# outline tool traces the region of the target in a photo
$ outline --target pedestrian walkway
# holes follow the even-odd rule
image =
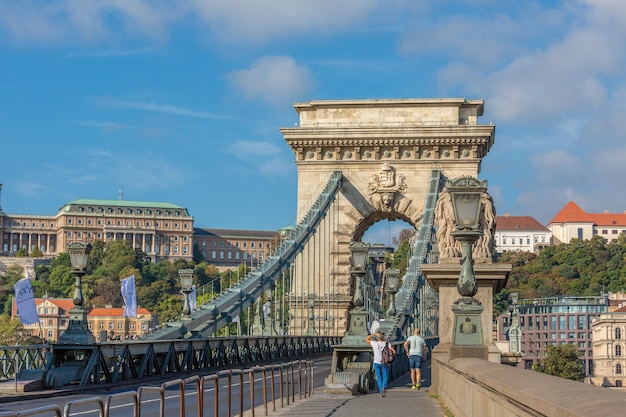
[[[270,416],[326,417],[359,417],[382,416],[442,417],[444,414],[436,399],[429,397],[430,375],[430,361],[426,361],[423,371],[422,389],[418,390],[411,389],[410,375],[407,373],[391,383],[386,392],[386,397],[380,397],[377,389],[372,389],[369,394],[350,396],[332,396],[324,394],[323,387],[316,389],[313,396],[297,401],[293,404],[275,412],[269,412]]]

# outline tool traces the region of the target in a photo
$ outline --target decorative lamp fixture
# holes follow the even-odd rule
[[[189,300],[189,295],[192,291],[194,269],[189,268],[178,270],[179,275],[181,283],[181,291],[184,296],[184,302],[182,314],[185,316],[189,316],[191,313],[191,308]]]
[[[448,182],[446,186],[451,196],[455,219],[457,231],[464,231],[469,230],[476,231],[479,229],[481,209],[481,201],[483,194],[487,189],[487,182],[479,180],[475,178],[466,176]]]
[[[352,268],[356,271],[365,271],[369,252],[369,244],[358,241],[350,242],[349,248],[352,255],[351,259],[352,263]]]
[[[514,306],[518,303],[519,297],[519,293],[517,292],[511,292],[511,299],[512,303]]]
[[[453,343],[454,357],[463,356],[468,354],[473,355],[480,351],[480,357],[487,357],[487,350],[483,343],[482,323],[481,316],[484,308],[479,301],[474,298],[478,289],[473,265],[472,246],[483,234],[481,227],[481,217],[483,197],[487,189],[487,182],[468,176],[446,181],[446,188],[450,195],[454,212],[455,230],[451,234],[461,245],[461,267],[457,284],[457,289],[462,298],[455,301],[452,307],[455,317],[453,332]],[[464,346],[483,346],[475,352],[470,349],[464,352]],[[459,352],[455,350],[454,346],[461,346]]]
[[[484,233],[480,230],[481,200],[483,195],[487,189],[486,181],[481,181],[475,178],[466,176],[453,180],[447,182],[446,187],[451,197],[455,219],[456,229],[451,234],[462,246],[461,270],[457,284],[457,288],[461,296],[468,298],[473,297],[477,291],[476,281],[473,268],[472,249],[472,245]]]
[[[68,243],[68,252],[70,257],[71,269],[77,271],[85,271],[87,267],[88,263],[89,255],[92,249],[91,244],[87,243],[78,242]]]
[[[75,276],[75,281],[73,301],[75,306],[81,306],[84,304],[84,300],[82,292],[82,277],[85,275],[90,253],[92,249],[91,244],[80,242],[68,243],[68,252],[70,257],[71,269],[71,274]]]
[[[385,271],[385,278],[388,292],[389,291],[397,291],[398,287],[400,270],[395,268],[390,268]]]
[[[398,291],[398,286],[400,270],[393,268],[385,270],[385,277],[387,292],[390,296],[390,300],[389,305],[387,312],[388,317],[392,318],[396,316],[395,299],[395,295]]]
[[[64,344],[84,344],[95,343],[95,338],[88,327],[87,316],[87,312],[83,306],[84,302],[82,291],[82,278],[86,273],[89,257],[92,247],[89,243],[78,242],[68,243],[67,249],[70,257],[71,269],[70,273],[75,277],[74,292],[73,298],[74,308],[69,310],[69,321],[67,329],[59,336],[59,343]]]

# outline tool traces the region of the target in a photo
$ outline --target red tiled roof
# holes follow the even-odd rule
[[[594,223],[594,220],[575,203],[571,201],[561,209],[561,210],[548,224],[559,223]]]
[[[571,201],[551,220],[550,224],[555,223],[592,223],[598,226],[605,226],[612,227],[626,226],[626,213],[610,213],[588,214],[572,201]]]
[[[53,304],[65,311],[66,315],[69,315],[68,311],[73,308],[74,308],[74,304],[72,299],[66,298],[35,298],[35,305],[37,306],[44,302],[44,301],[48,301]],[[14,297],[13,299],[12,312],[12,317],[17,317],[18,315],[17,307],[16,302]]]
[[[124,308],[93,308],[89,311],[88,316],[114,317],[123,317]],[[139,307],[137,310],[137,314],[151,314],[147,309]]]
[[[626,312],[626,306],[623,306],[613,312],[618,312],[623,313],[621,312]]]
[[[497,216],[496,221],[496,230],[501,231],[523,230],[544,231],[548,232],[548,229],[531,216],[510,216],[506,215],[504,216]]]
[[[588,215],[594,222],[597,226],[606,226],[611,227],[626,226],[626,214],[620,214],[606,213],[604,214],[590,214]]]
[[[65,315],[69,316],[69,310],[75,307],[74,304],[73,299],[65,298],[35,298],[35,303],[37,307],[45,301],[47,301],[57,306],[65,311]],[[122,317],[124,308],[93,308],[87,309],[88,313],[88,316],[111,317]],[[17,317],[18,313],[15,298],[13,298],[12,313],[12,317]],[[152,314],[145,308],[138,307],[137,310],[137,314],[148,315]]]

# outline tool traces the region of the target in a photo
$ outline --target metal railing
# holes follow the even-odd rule
[[[274,412],[304,398],[314,395],[314,362],[302,360],[284,363],[241,369],[226,370],[203,376],[194,375],[185,379],[177,379],[165,382],[158,386],[141,386],[135,391],[129,391],[102,396],[96,396],[69,401],[62,408],[57,404],[16,412],[0,412],[0,417],[49,416],[53,413],[56,417],[68,417],[90,411],[102,417],[115,417],[114,407],[122,401],[133,408],[132,416],[150,415],[155,416],[154,412],[148,414],[146,398],[156,396],[158,400],[159,417],[166,417],[166,399],[177,401],[178,415],[182,417],[190,416],[191,408],[187,408],[189,388],[195,401],[195,413],[198,417],[208,415],[205,408],[212,405],[214,416],[244,416],[244,412],[253,417],[258,414],[268,416],[270,411]],[[219,401],[222,389],[227,390],[226,403]],[[244,400],[246,396],[250,399],[250,410],[244,410]],[[72,415],[72,409],[81,408],[76,413]],[[85,406],[91,406],[93,410],[85,410]]]

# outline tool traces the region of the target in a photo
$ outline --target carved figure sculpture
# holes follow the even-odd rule
[[[483,235],[475,242],[473,250],[473,258],[491,258],[494,244],[493,240],[496,228],[496,212],[492,197],[486,192],[482,193],[481,201],[480,228],[483,232]]]
[[[438,242],[440,255],[441,258],[447,258],[460,257],[461,254],[458,243],[451,234],[455,229],[455,222],[451,196],[445,187],[440,193],[436,204],[434,221],[437,226],[436,237]]]

